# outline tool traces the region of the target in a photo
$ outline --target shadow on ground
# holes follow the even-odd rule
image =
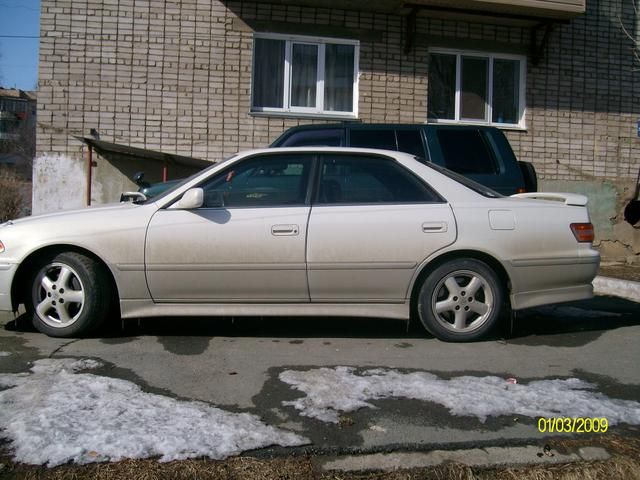
[[[222,337],[275,337],[294,343],[305,338],[360,338],[415,339],[431,338],[415,320],[409,325],[404,321],[372,318],[329,317],[157,317],[122,321],[115,319],[95,336],[110,342],[119,343],[128,337],[149,336]],[[506,317],[487,341],[500,340],[515,344],[563,346],[582,346],[595,340],[606,331],[640,324],[640,305],[626,300],[609,297],[598,297],[589,300],[529,309],[517,312],[512,322]],[[4,328],[11,331],[26,332],[36,331],[25,314],[7,323]]]

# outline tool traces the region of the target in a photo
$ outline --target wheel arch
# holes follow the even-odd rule
[[[29,253],[21,262],[14,276],[11,287],[11,296],[12,306],[15,312],[19,304],[25,303],[26,299],[24,295],[28,295],[29,288],[24,288],[29,280],[37,263],[43,256],[66,252],[72,252],[82,254],[94,260],[103,268],[112,287],[115,298],[113,299],[115,307],[119,308],[119,289],[113,272],[106,261],[90,250],[73,244],[55,244],[41,247]]]
[[[471,258],[484,262],[496,273],[502,285],[505,289],[505,300],[510,303],[511,280],[507,271],[501,262],[496,258],[488,253],[476,250],[466,249],[458,250],[448,251],[426,261],[420,268],[411,287],[410,293],[411,314],[412,318],[416,318],[417,310],[418,295],[421,287],[426,277],[435,269],[448,261],[456,259]]]

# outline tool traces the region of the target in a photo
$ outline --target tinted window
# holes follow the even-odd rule
[[[343,146],[343,129],[322,129],[320,130],[303,130],[294,133],[284,140],[278,147],[314,146]]]
[[[422,157],[425,155],[421,134],[419,130],[396,130],[398,149],[399,151]]]
[[[473,129],[463,130],[438,129],[437,134],[446,168],[461,174],[495,174],[498,172],[497,163],[492,151],[488,146],[481,132]]]
[[[376,157],[335,155],[337,156],[326,156],[322,164],[318,203],[322,204],[369,203],[414,203],[439,201],[441,199],[412,174],[392,160]]]
[[[396,139],[394,130],[373,129],[361,130],[352,130],[350,132],[350,146],[355,147],[381,149],[397,151]]]
[[[305,205],[308,179],[312,164],[312,157],[308,155],[270,155],[253,158],[232,166],[201,186],[204,190],[204,207],[217,207],[221,198],[225,207],[256,207],[290,205]]]

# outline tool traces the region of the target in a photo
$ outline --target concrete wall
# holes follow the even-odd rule
[[[404,22],[400,16],[372,12],[278,5],[245,1],[187,0],[42,0],[38,148],[34,182],[34,213],[83,202],[83,188],[78,172],[84,168],[81,146],[69,136],[98,129],[103,140],[215,160],[241,149],[266,146],[288,127],[304,123],[321,122],[325,120],[250,115],[250,92],[253,30],[289,33],[303,31],[311,35],[340,35],[360,39],[359,119],[366,122],[426,122],[427,101],[428,47],[436,45],[499,52],[529,51],[530,28],[418,17],[416,42],[411,52],[404,54]],[[620,21],[633,33],[636,19],[632,3],[626,0],[588,0],[586,14],[555,28],[538,66],[528,59],[526,129],[506,132],[519,158],[534,163],[543,181],[590,182],[595,187],[607,181],[616,191],[616,201],[608,203],[610,210],[605,216],[613,225],[598,225],[598,231],[615,231],[611,241],[624,243],[625,259],[637,250],[637,242],[630,246],[628,237],[615,237],[622,199],[636,175],[640,156],[640,141],[635,136],[635,122],[640,115],[640,72],[633,70],[632,42],[623,35]],[[94,188],[96,202],[112,201],[119,184],[126,184],[119,169],[98,167]],[[46,185],[64,180],[73,187],[64,191],[65,199],[51,201],[56,189]],[[62,172],[45,177],[52,168]]]

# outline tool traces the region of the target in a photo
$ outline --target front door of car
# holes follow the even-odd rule
[[[205,194],[202,208],[183,210],[170,207],[158,210],[151,220],[148,228],[145,257],[147,281],[152,298],[157,302],[203,303],[254,302],[304,302],[309,300],[306,276],[305,253],[307,226],[309,211],[308,185],[315,158],[307,154],[279,154],[257,155],[232,165],[199,184]]]
[[[394,160],[384,156],[333,154],[325,154],[320,165],[319,191],[313,206],[309,223],[307,261],[311,302],[404,302],[411,280],[420,262],[436,251],[452,243],[456,237],[456,225],[450,206],[429,187]]]

